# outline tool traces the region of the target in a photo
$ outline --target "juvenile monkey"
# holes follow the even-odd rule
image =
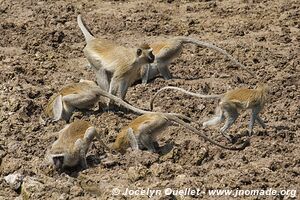
[[[134,112],[140,114],[151,113],[153,112],[143,110],[135,107],[127,103],[121,99],[109,93],[102,89],[98,86],[92,81],[85,80],[81,80],[79,83],[71,84],[63,88],[56,94],[51,97],[49,102],[46,107],[45,111],[46,115],[50,117],[55,121],[62,119],[69,121],[72,114],[75,109],[86,109],[91,107],[100,100],[100,105],[105,106],[107,105],[101,103],[105,101],[102,97],[105,97],[113,101]],[[174,114],[174,115],[190,120],[189,118],[179,114]]]
[[[150,47],[146,44],[142,45],[137,48],[128,48],[117,44],[112,41],[96,38],[91,34],[85,26],[82,20],[80,15],[78,15],[77,20],[80,28],[84,35],[86,43],[86,47],[84,49],[84,53],[90,64],[94,70],[96,74],[97,80],[98,85],[105,90],[114,95],[118,93],[120,98],[124,99],[128,89],[133,83],[140,75],[141,67],[146,64],[154,62],[154,56]]]
[[[232,141],[231,137],[224,132],[231,127],[238,117],[239,115],[239,111],[249,109],[252,111],[249,124],[249,136],[252,136],[253,127],[256,120],[264,129],[266,126],[262,120],[259,115],[260,112],[263,108],[267,100],[268,88],[265,84],[258,84],[256,88],[257,89],[240,88],[229,91],[223,94],[217,95],[204,95],[191,92],[185,90],[181,88],[168,86],[160,89],[154,96],[150,101],[151,111],[153,108],[153,102],[157,95],[164,90],[170,89],[177,90],[189,95],[202,98],[214,98],[221,99],[218,106],[216,110],[216,116],[210,120],[203,123],[204,128],[205,127],[218,124],[226,119],[225,124],[220,130],[220,131],[228,140]]]
[[[97,86],[95,82],[86,80],[80,80],[81,82],[68,85],[64,87],[57,93],[52,96],[46,107],[45,112],[47,116],[52,117],[53,121],[57,121],[62,119],[68,122],[72,114],[75,109],[87,109],[92,107],[98,102],[100,102],[99,106],[105,106],[104,99],[100,95],[99,90],[99,86]]]
[[[87,168],[86,155],[91,143],[95,137],[98,139],[105,148],[109,148],[102,142],[99,135],[96,130],[89,122],[81,120],[77,120],[72,123],[65,126],[58,134],[58,139],[53,143],[51,147],[47,152],[46,157],[50,163],[54,165],[56,169],[62,169],[65,167],[73,167],[78,165],[85,170]]]
[[[203,138],[208,141],[222,148],[229,150],[241,150],[245,148],[249,144],[248,140],[243,143],[240,147],[228,147],[218,143],[215,141],[209,138],[205,135],[193,127],[186,123],[179,117],[173,115],[168,113],[149,113],[138,117],[131,122],[128,126],[122,128],[115,141],[112,147],[115,150],[121,153],[125,153],[126,149],[131,146],[134,149],[146,149],[152,152],[159,153],[159,146],[156,140],[157,136],[165,129],[174,122],[179,124],[196,133]]]
[[[179,37],[170,38],[163,41],[159,41],[149,45],[153,50],[155,58],[154,62],[150,64],[143,68],[141,73],[142,75],[142,82],[147,83],[151,79],[153,79],[156,75],[161,74],[165,80],[171,79],[172,76],[168,67],[173,60],[179,56],[183,49],[183,45],[189,43],[206,48],[212,49],[217,51],[228,57],[235,65],[244,69],[254,77],[256,76],[248,69],[244,65],[240,63],[224,50],[212,44],[192,38],[188,37],[179,36]]]

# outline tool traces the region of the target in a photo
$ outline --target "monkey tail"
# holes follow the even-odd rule
[[[184,122],[188,122],[188,123],[192,121],[192,119],[184,115],[176,113],[161,113],[165,115],[166,114],[167,115],[171,115],[176,117],[184,121]]]
[[[171,114],[166,114],[167,118],[170,120],[175,122],[179,124],[196,133],[207,141],[209,141],[211,143],[224,149],[236,151],[238,150],[242,150],[246,148],[250,144],[250,140],[248,138],[241,146],[237,147],[231,147],[225,146],[211,139],[204,134],[200,132],[200,131],[186,123],[177,117]]]
[[[78,25],[84,35],[86,43],[87,42],[91,40],[95,38],[94,37],[89,30],[85,25],[84,21],[82,19],[81,15],[78,15],[77,18]]]
[[[224,50],[210,43],[205,42],[200,40],[188,37],[181,36],[179,37],[175,37],[177,38],[183,43],[190,43],[206,48],[212,49],[217,51],[221,53],[227,57],[237,66],[242,68],[248,72],[251,76],[256,77],[256,75],[251,71],[244,65],[239,62],[228,53]]]
[[[224,94],[216,95],[204,95],[191,92],[188,91],[178,87],[171,86],[167,86],[165,87],[164,87],[158,90],[151,99],[150,102],[150,110],[153,110],[153,103],[155,99],[158,95],[160,93],[164,90],[171,89],[179,91],[192,96],[202,98],[206,98],[210,99],[219,98],[223,97]]]
[[[98,91],[100,95],[108,98],[118,103],[124,107],[130,110],[131,110],[136,113],[140,114],[153,113],[153,112],[140,109],[133,106],[127,103],[121,99],[116,96],[111,94],[99,87],[98,86]]]
[[[143,110],[135,107],[127,103],[121,99],[107,92],[99,87],[98,88],[99,95],[104,96],[118,103],[124,107],[136,113],[141,114],[157,113],[159,112],[155,112]],[[161,113],[165,115],[170,115],[175,116],[189,122],[193,120],[192,119],[184,115],[176,113]]]

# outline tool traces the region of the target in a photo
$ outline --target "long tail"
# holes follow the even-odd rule
[[[137,108],[127,103],[121,99],[109,93],[97,86],[98,87],[98,91],[101,96],[104,96],[118,103],[124,107],[130,110],[131,110],[136,113],[140,114],[153,113],[158,113],[156,112],[148,111]],[[162,113],[165,114],[170,114],[183,119],[187,121],[192,121],[192,119],[184,115],[176,113]]]
[[[176,39],[180,39],[183,43],[190,43],[195,44],[199,46],[212,49],[217,51],[223,54],[229,58],[235,65],[240,67],[247,71],[250,74],[254,77],[256,77],[256,75],[252,72],[245,66],[239,62],[228,53],[224,50],[210,43],[205,42],[200,40],[188,37],[180,36],[181,37],[176,37]]]
[[[179,124],[196,133],[207,141],[208,141],[213,144],[225,149],[230,150],[242,150],[246,148],[250,143],[249,139],[246,140],[241,146],[237,147],[231,147],[225,146],[211,139],[205,135],[195,128],[186,123],[177,117],[171,114],[166,114],[166,117],[170,120],[175,122]]]
[[[192,96],[202,98],[211,99],[215,98],[219,98],[223,97],[224,94],[216,95],[204,95],[191,92],[185,90],[181,88],[172,86],[168,86],[164,87],[158,90],[152,98],[151,97],[150,104],[150,109],[153,110],[153,103],[155,99],[158,95],[160,93],[164,90],[171,89],[179,91]]]
[[[91,40],[95,38],[94,37],[85,25],[84,21],[82,19],[81,15],[78,15],[77,18],[78,25],[84,35],[86,43],[87,42]]]

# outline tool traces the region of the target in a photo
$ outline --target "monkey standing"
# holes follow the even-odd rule
[[[173,60],[179,56],[183,49],[183,45],[189,43],[206,48],[212,49],[217,51],[221,53],[227,57],[236,65],[244,69],[254,77],[256,76],[248,69],[244,65],[240,63],[224,50],[212,44],[202,41],[193,38],[180,36],[181,37],[176,37],[164,40],[165,41],[159,41],[149,45],[153,50],[154,56],[155,54],[155,59],[153,63],[149,64],[143,68],[141,73],[143,83],[147,83],[149,80],[153,79],[156,75],[161,74],[165,80],[171,79],[172,76],[168,67]]]
[[[173,122],[177,123],[196,133],[203,138],[208,141],[222,148],[229,150],[241,150],[245,148],[249,144],[248,140],[243,143],[240,147],[229,147],[222,145],[211,139],[193,127],[183,121],[180,117],[173,114],[167,113],[160,113],[150,113],[142,115],[135,119],[126,127],[122,128],[116,139],[112,147],[115,150],[121,153],[125,153],[127,148],[131,146],[134,149],[146,149],[152,152],[159,153],[159,146],[156,140],[157,136]]]
[[[80,28],[84,35],[86,43],[86,47],[84,49],[84,53],[90,64],[94,70],[96,74],[97,80],[98,85],[105,90],[114,95],[118,93],[120,98],[124,99],[128,89],[132,84],[140,75],[141,67],[146,64],[154,62],[154,56],[150,47],[146,44],[142,45],[138,48],[127,48],[119,45],[111,41],[103,39],[98,39],[93,36],[88,30],[85,26],[82,20],[80,15],[78,15],[77,20]]]
[[[263,84],[258,84],[256,89],[241,88],[232,90],[220,95],[204,95],[190,92],[185,90],[181,88],[168,86],[160,89],[153,97],[150,101],[151,111],[153,108],[153,102],[157,95],[164,90],[170,89],[177,90],[189,95],[202,98],[216,98],[221,99],[218,106],[216,110],[216,116],[210,120],[203,123],[204,128],[205,127],[218,124],[226,119],[224,126],[219,130],[229,141],[233,141],[231,137],[224,132],[231,127],[239,116],[239,111],[249,109],[252,111],[249,124],[249,136],[251,136],[253,129],[254,124],[256,120],[263,128],[267,128],[263,121],[260,117],[259,114],[265,105],[267,99],[268,87]]]
[[[56,169],[61,169],[65,167],[73,167],[79,164],[82,169],[86,169],[88,166],[86,160],[86,155],[92,141],[96,137],[105,148],[108,148],[103,142],[100,138],[99,134],[96,130],[89,122],[81,120],[77,120],[72,123],[65,126],[58,134],[58,138],[52,145],[50,149],[46,152],[46,157],[50,163],[54,165]]]

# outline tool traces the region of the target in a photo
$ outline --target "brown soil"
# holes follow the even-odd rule
[[[20,191],[13,191],[4,180],[4,176],[16,172],[35,179],[42,187],[38,190],[34,190],[31,199],[86,199],[90,198],[105,199],[147,199],[147,196],[112,196],[111,192],[113,187],[134,189],[143,188],[157,189],[172,188],[197,188],[206,192],[210,189],[297,189],[300,193],[300,137],[300,94],[299,90],[300,40],[300,4],[298,0],[287,0],[269,1],[265,0],[189,1],[168,0],[130,1],[100,1],[96,0],[66,1],[53,1],[1,0],[0,5],[0,70],[0,125],[1,129],[0,140],[0,199],[12,199],[20,195]],[[146,152],[129,152],[122,156],[106,155],[97,141],[88,154],[89,169],[82,172],[70,172],[69,176],[64,173],[60,174],[47,165],[44,158],[46,150],[57,137],[57,133],[66,123],[62,121],[45,126],[41,121],[42,110],[51,95],[64,85],[77,82],[82,78],[94,81],[94,75],[86,66],[87,62],[82,51],[85,44],[83,36],[76,23],[76,16],[81,13],[94,35],[104,37],[131,46],[147,41],[155,41],[160,38],[185,35],[211,42],[223,48],[257,74],[260,79],[269,83],[271,89],[269,102],[261,115],[267,125],[266,131],[256,125],[254,134],[251,138],[251,145],[242,151],[234,152],[221,149],[205,141],[195,134],[180,126],[170,126],[159,139],[159,144],[174,143],[174,149],[164,157]],[[244,86],[253,88],[258,81],[252,78],[244,71],[231,66],[230,62],[223,56],[211,50],[186,45],[182,55],[172,63],[171,70],[176,79],[166,81],[159,77],[147,85],[137,84],[130,88],[126,98],[131,104],[144,109],[148,108],[149,98],[160,88],[167,85],[178,86],[195,92],[208,93],[220,93],[232,88]],[[207,100],[192,98],[173,92],[166,92],[155,104],[155,110],[182,113],[195,119],[194,126],[221,143],[228,144],[225,138],[218,134],[219,126],[203,130],[198,124],[212,115],[217,102],[213,100]],[[91,111],[87,113],[76,112],[74,118],[89,120],[99,129],[105,142],[111,145],[120,129],[137,116],[131,113],[100,113]],[[245,132],[250,113],[244,113],[230,130],[231,135],[239,135]],[[217,199],[207,195],[178,197],[161,195],[154,198],[159,199],[190,199],[194,198]],[[287,196],[265,197],[252,197],[246,199],[288,199]],[[223,196],[218,199],[232,199],[233,197]]]

